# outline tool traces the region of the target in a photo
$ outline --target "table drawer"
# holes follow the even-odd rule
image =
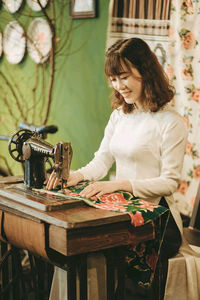
[[[45,227],[44,223],[38,222],[13,215],[8,213],[4,213],[3,229],[8,242],[15,246],[19,248],[26,249],[45,258],[47,258],[47,256],[45,248]]]
[[[133,244],[137,245],[145,237],[145,240],[150,240],[154,238],[154,234],[152,222],[142,226],[133,228],[129,221],[118,224],[109,224],[101,226],[71,229],[66,230],[66,229],[52,225],[50,225],[49,230],[49,247],[54,250],[64,255],[68,256],[75,255],[83,253],[93,252],[124,245]]]

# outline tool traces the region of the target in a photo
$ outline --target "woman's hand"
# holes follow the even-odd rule
[[[54,170],[50,175],[48,179],[44,182],[46,185],[46,189],[49,190],[56,189],[56,188],[60,182],[60,180],[61,179],[57,178],[56,173]]]
[[[48,180],[46,185],[46,189],[49,190],[56,189],[56,188],[61,182],[61,181],[58,177],[57,179],[56,173],[57,172],[53,171],[50,176]],[[75,172],[71,174],[70,174],[68,178],[67,183],[65,187],[69,186],[73,186],[75,185],[84,179],[83,175],[79,172]]]
[[[84,176],[79,172],[75,172],[71,174],[70,174],[68,178],[66,186],[74,186],[79,183],[79,182],[84,180]]]
[[[80,192],[80,196],[87,198],[89,198],[95,195],[97,198],[103,195],[104,194],[111,193],[117,190],[116,182],[112,181],[98,181],[96,182],[90,182],[89,185]]]
[[[98,198],[104,194],[115,192],[115,191],[120,190],[128,191],[128,192],[132,193],[132,187],[130,181],[126,180],[122,181],[104,181],[90,182],[88,186],[80,192],[80,196],[87,198],[91,198],[91,197],[95,196]]]

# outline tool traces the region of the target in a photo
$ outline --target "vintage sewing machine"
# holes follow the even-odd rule
[[[72,157],[72,148],[70,142],[59,142],[54,146],[46,142],[40,135],[33,131],[28,129],[21,129],[12,135],[9,142],[8,149],[10,154],[13,159],[23,164],[24,168],[24,183],[15,181],[0,189],[0,195],[9,201],[5,200],[6,204],[12,209],[15,208],[17,201],[18,205],[23,204],[21,208],[24,212],[29,210],[31,208],[38,209],[32,212],[36,215],[38,215],[38,210],[42,211],[55,211],[77,206],[84,205],[83,201],[81,199],[66,195],[64,187],[68,179]],[[51,159],[53,163],[53,169],[57,176],[60,180],[61,184],[56,191],[49,191],[45,189],[44,184],[46,177],[46,160]],[[3,204],[3,200],[1,198],[1,204]]]
[[[28,129],[22,129],[13,134],[13,135],[10,139],[8,148],[10,154],[13,159],[19,162],[24,163],[24,182],[27,188],[42,188],[44,184],[46,177],[46,171],[45,164],[47,159],[51,158],[53,162],[53,169],[56,173],[61,182],[61,187],[63,188],[67,181],[69,174],[72,157],[72,148],[70,142],[64,143],[65,142],[60,142],[53,146],[42,139],[40,135],[35,132]]]

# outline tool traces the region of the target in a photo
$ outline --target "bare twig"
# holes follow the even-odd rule
[[[41,95],[42,101],[42,107],[45,107],[45,101],[46,103],[45,98],[45,92],[46,88],[45,81],[45,69],[43,64],[42,71],[42,91]],[[40,122],[42,122],[43,116],[42,118],[42,113],[40,116]]]
[[[15,119],[15,126],[17,127],[18,124],[17,119],[15,116],[15,115],[12,110],[10,104],[4,96],[2,99],[8,110],[10,115],[13,119],[14,121]]]
[[[0,70],[0,74],[4,80],[6,84],[9,88],[14,98],[18,109],[20,113],[23,120],[26,121],[26,117],[23,112],[22,106],[21,106],[17,96],[12,86],[3,73]]]
[[[47,14],[44,15],[47,17],[47,21],[48,21],[51,28],[52,33],[52,37],[51,39],[52,43],[52,47],[50,53],[50,73],[49,78],[50,76],[49,83],[47,98],[47,104],[45,113],[44,118],[42,124],[45,125],[46,125],[48,118],[51,104],[52,98],[53,85],[54,81],[55,65],[55,32],[54,21],[51,21],[47,15]],[[50,3],[52,8],[53,20],[55,20],[55,8],[53,0],[51,0]]]
[[[33,104],[32,109],[33,107],[32,118],[32,123],[34,122],[36,109],[36,89],[38,85],[38,80],[39,78],[38,71],[39,73],[38,66],[36,63],[35,79],[35,83],[32,89],[33,95]]]

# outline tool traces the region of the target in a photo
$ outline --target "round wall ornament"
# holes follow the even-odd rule
[[[20,62],[24,56],[26,47],[26,41],[24,29],[21,26],[17,21],[11,21],[13,22],[9,22],[4,31],[3,38],[3,50],[8,61],[13,64],[16,64]]]
[[[14,12],[18,11],[22,4],[23,0],[2,0],[3,3],[6,9],[11,13],[16,13]]]
[[[34,20],[29,26],[27,34],[27,44],[28,52],[31,58],[37,63],[43,63],[48,59],[52,45],[52,33],[49,25],[46,20],[45,20],[41,18],[35,18]]]

